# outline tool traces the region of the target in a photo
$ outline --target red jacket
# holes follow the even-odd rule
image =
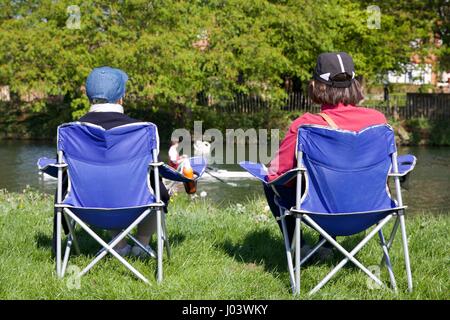
[[[306,113],[295,120],[291,125],[285,137],[281,143],[278,152],[274,158],[270,163],[269,168],[268,180],[271,181],[296,166],[295,148],[297,137],[298,126],[306,124],[314,124],[328,126],[327,122],[318,114]],[[385,116],[377,110],[349,105],[346,106],[341,103],[335,106],[331,105],[322,105],[322,112],[328,115],[336,124],[341,129],[358,131],[372,125],[387,123]]]

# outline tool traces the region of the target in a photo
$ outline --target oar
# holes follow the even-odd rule
[[[235,183],[227,182],[220,178],[210,173],[212,172],[209,171],[213,170],[212,168],[208,166],[207,168],[208,169],[204,171],[210,175],[210,176],[223,183],[233,187],[237,187],[237,184]]]

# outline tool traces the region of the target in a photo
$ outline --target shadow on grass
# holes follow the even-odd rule
[[[91,256],[95,255],[101,247],[93,238],[81,229],[77,229],[75,232],[75,235],[78,241],[80,249],[82,255]],[[52,235],[49,235],[42,232],[38,232],[34,237],[37,248],[42,248],[52,250],[53,257],[55,255],[52,248]],[[171,247],[179,246],[185,239],[185,235],[180,233],[168,234]],[[107,242],[110,242],[111,237],[108,231],[104,230],[94,229],[94,232]],[[64,236],[62,242],[62,250],[65,251],[65,242],[66,236]],[[155,236],[154,235],[152,243],[154,249],[156,245]]]
[[[248,264],[255,264],[262,265],[265,271],[273,273],[276,276],[287,272],[287,262],[284,243],[281,236],[275,236],[268,230],[257,230],[247,234],[242,242],[238,243],[233,243],[229,238],[215,246],[236,260]],[[307,242],[312,242],[313,240],[311,234],[305,234],[304,237]]]
[[[269,230],[259,230],[248,233],[245,237],[244,240],[238,243],[233,243],[231,240],[227,239],[221,243],[216,244],[216,247],[235,259],[240,262],[247,264],[253,264],[262,265],[265,271],[269,272],[277,276],[288,272],[287,265],[287,261],[284,243],[281,237],[274,237]],[[343,259],[343,255],[336,251],[333,259],[326,261],[319,261],[313,257],[305,264],[306,270],[309,266],[316,265],[322,265],[332,268]],[[354,248],[364,236],[364,234],[360,234],[356,236],[347,237],[338,241],[346,250]],[[308,244],[313,244],[317,241],[317,237],[311,232],[304,232],[304,238]],[[343,268],[358,269],[353,263],[347,263]]]
[[[286,269],[286,260],[284,252],[284,247],[283,243],[279,237],[275,237],[267,230],[259,230],[248,233],[242,242],[238,243],[234,243],[230,240],[226,239],[222,242],[216,244],[216,247],[235,259],[240,262],[258,264],[264,266],[265,271],[271,272],[278,275]]]

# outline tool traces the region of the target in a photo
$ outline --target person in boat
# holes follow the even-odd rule
[[[360,83],[355,77],[354,63],[350,55],[344,52],[337,53],[323,53],[318,56],[317,63],[308,87],[308,94],[313,102],[321,105],[321,112],[317,114],[306,113],[293,121],[281,143],[278,151],[268,167],[268,181],[272,181],[281,175],[297,166],[296,156],[295,154],[298,128],[302,125],[313,124],[354,131],[359,131],[372,125],[383,124],[387,122],[385,116],[377,110],[356,106],[364,99]],[[292,181],[285,185],[275,189],[290,206],[295,206],[296,181]],[[274,201],[275,191],[271,188],[265,186],[265,194],[270,208],[274,217],[279,217],[279,210]],[[333,256],[332,246],[327,243],[318,250],[318,258],[327,259]],[[287,215],[286,220],[289,239],[292,240],[295,227],[295,218]],[[302,238],[301,244],[302,248],[302,255],[307,254],[311,248]],[[277,221],[281,229],[281,222]]]
[[[91,105],[89,111],[77,121],[91,123],[100,126],[107,130],[120,126],[141,121],[130,117],[125,114],[123,106],[126,84],[128,77],[124,71],[106,66],[93,69],[86,81],[86,94],[88,97]],[[156,232],[156,215],[149,215],[138,225],[137,232],[137,238],[150,252],[154,252],[149,243],[153,234]],[[145,253],[139,246],[135,245],[132,247],[124,239],[117,244],[115,248],[118,253],[123,256],[130,255],[141,256]],[[161,200],[165,203],[164,211],[167,213],[167,207],[170,199],[170,195],[162,182],[159,184]],[[152,188],[154,188],[154,182],[153,171],[150,174],[150,183]],[[64,177],[63,190],[67,190],[67,175]],[[113,237],[121,231],[119,230],[112,232]]]
[[[180,139],[174,138],[171,141],[171,145],[168,152],[169,160],[169,165],[173,168],[189,178],[195,178],[196,176],[192,168],[190,163],[189,158],[186,154],[180,156],[178,150]],[[183,184],[187,194],[194,194],[196,191],[197,182],[184,182]],[[170,184],[169,192],[173,192],[173,187],[175,186],[175,182]]]
[[[186,155],[181,155],[180,157],[178,150],[180,142],[180,139],[174,138],[171,140],[171,144],[168,152],[169,160],[169,165],[176,170],[178,170],[180,166],[188,156]]]

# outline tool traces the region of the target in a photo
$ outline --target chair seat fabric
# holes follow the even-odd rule
[[[127,228],[130,224],[138,218],[149,206],[143,206],[141,207],[110,209],[89,208],[73,207],[68,207],[72,212],[84,222],[91,226],[96,227],[101,229],[114,230],[118,230]]]
[[[155,150],[157,155],[159,148],[159,140],[157,128],[154,124],[145,122],[128,124],[107,130],[99,126],[87,123],[73,122],[59,126],[57,146],[58,150],[63,152],[63,158],[69,179],[68,191],[61,205],[69,209],[83,221],[88,224],[103,229],[124,229],[134,221],[149,207],[159,207],[150,184],[148,172],[150,164],[159,162],[152,157]],[[37,164],[40,171],[57,178],[59,164],[55,158],[40,158]],[[203,157],[195,157],[189,159],[192,167],[197,176],[195,180],[199,179],[204,173],[207,163]],[[177,181],[191,181],[178,172],[166,166],[160,166],[160,172],[166,173],[166,178]]]
[[[305,171],[306,184],[305,192],[302,196],[300,212],[308,215],[328,233],[334,236],[345,236],[355,234],[367,229],[398,209],[397,204],[391,197],[387,184],[388,174],[392,172],[392,155],[396,152],[396,148],[393,129],[388,125],[378,125],[369,127],[357,132],[330,128],[324,126],[306,125],[299,128],[297,140],[297,152],[302,155],[301,163]],[[258,179],[267,185],[267,171],[263,165],[243,161],[240,165]],[[398,156],[399,173],[409,173],[414,167],[416,159],[413,155]],[[288,210],[296,203],[292,194],[289,199],[281,193],[276,199],[279,206]],[[297,173],[294,169],[271,182],[273,185],[284,184],[294,178]]]

